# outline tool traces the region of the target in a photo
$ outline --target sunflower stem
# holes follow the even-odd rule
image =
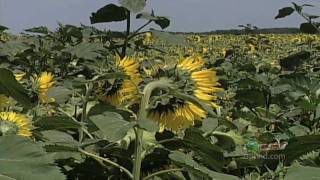
[[[126,35],[122,49],[121,56],[121,58],[124,58],[126,56],[126,52],[129,40],[130,32],[130,25],[131,21],[130,16],[131,15],[130,11],[127,11],[127,20],[126,31]]]
[[[146,119],[147,119],[147,112],[151,95],[152,95],[152,92],[156,89],[162,89],[168,91],[171,86],[172,86],[169,80],[163,79],[159,79],[161,80],[153,81],[146,85],[143,91],[143,95],[141,101],[140,109],[138,115],[138,123],[139,125],[139,121]],[[142,159],[143,159],[142,152],[143,151],[142,147],[143,133],[143,129],[139,128],[139,126],[138,125],[135,129],[136,140],[135,145],[134,162],[133,175],[133,179],[136,180],[140,180],[140,175]]]
[[[92,83],[88,83],[87,85],[86,83],[86,93],[84,98],[83,99],[83,107],[81,119],[81,124],[85,123],[87,120],[87,106],[89,98],[90,95],[93,88],[93,84]],[[79,132],[79,142],[82,143],[84,136],[84,129],[80,129]]]

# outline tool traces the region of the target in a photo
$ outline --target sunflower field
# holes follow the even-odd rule
[[[17,35],[9,34],[5,26],[0,26],[0,180],[98,180],[103,179],[120,180],[228,180],[283,179],[287,180],[304,179],[320,179],[320,33],[272,34],[245,33],[240,35],[228,34],[223,35],[185,34],[170,33],[162,30],[171,25],[168,18],[143,11],[146,2],[142,0],[120,0],[118,4],[108,4],[90,15],[91,23],[125,22],[128,27],[122,32],[100,30],[91,26],[77,26],[60,24],[56,30],[52,31],[43,26],[26,29],[24,33]],[[140,28],[132,30],[130,21],[133,17],[146,23]],[[278,19],[289,15],[294,11],[286,7],[279,11]],[[146,28],[150,23],[159,26],[158,30]],[[312,24],[312,29],[316,28],[317,24]]]

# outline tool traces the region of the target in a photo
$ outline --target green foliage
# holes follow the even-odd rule
[[[275,19],[282,18],[283,18],[290,15],[294,12],[294,8],[290,7],[285,7],[281,9],[280,9],[277,16],[276,15]]]
[[[306,13],[304,10],[305,7],[314,7],[314,6],[309,4],[305,4],[299,5],[293,2],[292,3],[293,7],[286,7],[279,10],[278,15],[274,18],[276,19],[283,18],[288,16],[295,12],[297,13],[308,22],[304,23],[303,22],[300,26],[300,31],[304,33],[313,34],[319,33],[320,31],[320,26],[319,22],[313,21],[318,18],[319,18],[319,16]]]
[[[292,166],[294,167],[290,167],[287,171],[288,171],[287,174],[284,179],[287,180],[294,180],[298,179],[311,180],[318,179],[320,176],[319,169],[314,167],[302,166]]]
[[[46,153],[39,143],[38,145],[30,140],[31,139],[15,136],[2,136],[0,139],[0,179],[33,179],[38,180],[42,179],[57,180],[62,180],[66,179],[64,175],[60,172],[58,167],[53,164],[54,162],[51,156]]]
[[[6,69],[0,68],[0,93],[13,97],[16,100],[23,106],[26,108],[30,108],[34,105],[31,102],[26,90],[25,91],[24,87],[19,84],[15,78],[11,71]]]
[[[135,124],[136,123],[132,122],[125,121],[121,115],[117,113],[113,112],[104,112],[104,113],[97,115],[93,115],[88,118],[96,125],[99,130],[100,131],[96,132],[98,136],[111,142],[119,140],[123,138],[127,133],[130,129],[132,129]]]
[[[205,167],[202,166],[194,160],[193,159],[190,155],[186,154],[182,154],[184,153],[178,151],[174,151],[169,155],[170,159],[171,159],[181,165],[185,168],[185,171],[187,171],[194,176],[195,179],[201,178],[202,179],[217,179],[234,180],[238,179],[237,177],[219,173],[210,170]]]
[[[105,6],[97,11],[98,12],[92,13],[92,14],[90,18],[91,24],[100,23],[112,22],[117,21],[122,21],[126,19],[127,17],[127,13],[126,8],[117,6],[118,5],[113,4],[109,4]]]
[[[134,13],[136,13],[142,11],[146,4],[146,1],[144,0],[119,0],[119,2],[122,6],[126,8],[130,11]]]
[[[109,4],[93,13],[90,19],[92,24],[101,23],[127,21],[128,28],[121,32],[114,32],[81,25],[80,27],[60,24],[57,30],[51,31],[43,26],[26,29],[27,34],[16,36],[1,31],[0,54],[0,104],[3,111],[11,111],[26,115],[32,122],[32,141],[25,138],[0,136],[0,179],[130,179],[137,174],[136,168],[141,172],[141,178],[166,179],[280,179],[284,177],[288,179],[300,178],[304,171],[312,175],[319,166],[320,103],[319,68],[319,36],[303,34],[254,34],[256,27],[250,24],[238,26],[245,29],[246,35],[226,35],[176,34],[153,29],[142,31],[149,23],[154,23],[164,30],[170,25],[170,19],[143,11],[147,1],[141,0],[120,0],[119,5]],[[147,115],[152,102],[147,103],[143,110],[140,102],[147,84],[159,80],[152,75],[156,70],[160,75],[165,67],[177,66],[177,61],[194,54],[201,56],[205,63],[205,69],[213,69],[217,72],[223,92],[215,93],[216,98],[214,102],[221,107],[215,108],[200,100],[192,93],[195,87],[191,87],[184,93],[172,86],[158,90],[165,92],[152,100],[169,105],[168,97],[190,102],[207,112],[207,117],[194,122],[193,127],[176,132],[167,129],[160,133],[159,123],[150,120]],[[126,68],[135,71],[131,64],[126,67],[120,67],[115,55],[132,57],[141,66],[136,69],[141,76],[141,82],[132,85],[132,89],[137,89],[136,96],[132,96],[131,85],[128,92],[122,89],[124,81],[129,82],[133,81]],[[275,19],[287,17],[295,11],[307,20],[304,31],[315,32],[317,15],[306,14],[304,10],[309,4],[298,5],[294,3],[292,7],[282,8]],[[132,31],[129,15],[135,13],[137,18],[147,22],[140,27]],[[46,86],[47,76],[40,85],[39,76],[45,71],[54,74],[52,87]],[[125,100],[119,104],[102,99],[102,94],[111,99],[120,96],[129,96],[131,101]],[[192,84],[191,80],[182,78],[176,83],[180,86]],[[18,82],[12,73],[25,72],[25,76]],[[40,96],[46,96],[51,102],[39,102]],[[186,72],[169,72],[174,75]],[[19,162],[11,162],[15,157]],[[294,164],[304,165],[295,168]]]

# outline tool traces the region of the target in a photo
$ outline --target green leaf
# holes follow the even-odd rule
[[[221,132],[217,131],[213,133],[213,137],[214,135],[218,140],[217,145],[224,148],[225,149],[229,150],[234,149],[236,145],[241,145],[245,144],[245,142],[241,135],[237,134],[233,131],[225,132]]]
[[[288,70],[295,70],[296,67],[300,66],[303,62],[309,58],[310,58],[311,54],[310,52],[306,51],[300,51],[300,52],[290,55],[287,57],[280,59],[280,64],[283,69]]]
[[[283,93],[286,92],[293,90],[293,88],[288,84],[282,84],[275,86],[271,87],[271,90],[270,88],[272,95],[278,95]]]
[[[302,180],[300,179],[307,180],[313,180],[320,179],[320,168],[315,167],[303,166],[292,166],[294,167],[290,167],[287,171],[287,173],[284,179],[285,180]]]
[[[306,127],[302,125],[296,125],[289,128],[289,130],[296,136],[304,136],[309,134],[310,132],[309,128]]]
[[[119,0],[119,2],[122,6],[126,8],[132,12],[135,13],[139,12],[143,10],[146,4],[146,0]]]
[[[10,29],[9,28],[5,26],[0,25],[0,32],[3,31]]]
[[[100,51],[105,51],[105,48],[104,48],[102,43],[93,43],[83,42],[75,46],[65,48],[65,49],[62,50],[65,52],[67,52],[79,58],[87,59],[91,60],[95,60],[99,57],[101,57]]]
[[[247,107],[251,107],[251,108],[259,106],[264,107],[265,105],[265,98],[264,93],[256,89],[244,89],[242,90],[238,90],[236,96],[235,95],[236,100],[240,102],[241,103],[245,104]]]
[[[48,99],[54,98],[52,99],[54,99],[56,103],[61,104],[66,102],[71,94],[72,94],[72,91],[62,86],[56,86],[58,87],[53,87],[48,90],[48,94],[47,95]]]
[[[40,27],[35,27],[27,29],[24,30],[24,31],[33,33],[48,34],[50,33],[48,32],[50,32],[48,28],[44,26],[38,26]]]
[[[167,28],[170,24],[170,20],[168,18],[164,17],[158,17],[158,19],[154,21],[157,25],[158,25],[163,29]]]
[[[214,118],[209,118],[205,119],[202,123],[201,130],[206,133],[210,133],[211,132],[218,127],[219,122],[218,119]]]
[[[167,28],[170,24],[170,20],[168,18],[160,16],[155,16],[153,13],[153,11],[151,14],[146,12],[143,12],[136,15],[136,17],[137,19],[141,19],[139,18],[150,20],[154,22],[158,25],[163,29]]]
[[[70,117],[64,116],[54,116],[52,117],[41,117],[33,124],[36,126],[44,130],[60,130],[73,129],[77,129],[81,127],[81,124],[72,120]]]
[[[101,114],[95,115],[90,116],[89,118],[96,126],[101,132],[102,134],[102,138],[112,142],[122,139],[127,133],[135,124],[136,123],[132,122],[125,121],[121,115],[117,113],[113,112],[109,112],[105,112]]]
[[[167,32],[165,32],[151,29],[153,30],[151,30],[153,37],[154,35],[154,38],[158,39],[170,44],[175,45],[186,46],[187,44],[187,42],[184,36],[180,34],[174,34]]]
[[[69,152],[77,152],[77,153],[71,154],[72,155],[79,153],[78,152],[78,148],[80,146],[79,142],[75,140],[72,136],[64,132],[53,130],[49,130],[47,131],[42,131],[41,133],[43,137],[44,140],[45,138],[45,148],[47,152],[60,152],[64,153]]]
[[[0,43],[0,56],[9,56],[13,57],[22,52],[30,48],[26,43],[21,40],[11,40],[13,41],[8,41],[5,43]]]
[[[309,136],[304,136],[294,137],[290,139],[289,140],[288,144],[285,149],[284,151],[285,155],[285,160],[286,164],[289,164],[290,163],[301,156],[309,152],[320,148],[320,135],[307,135]]]
[[[320,32],[319,27],[318,28],[315,24],[309,23],[302,23],[300,26],[300,28],[301,32],[311,34],[315,34],[319,32]]]
[[[33,107],[33,105],[31,102],[26,90],[24,88],[15,78],[15,77],[12,73],[12,72],[6,69],[0,68],[0,93],[4,94],[13,98],[17,101],[25,108],[29,109]]]
[[[109,4],[99,9],[96,13],[92,13],[90,20],[91,24],[100,23],[111,22],[118,21],[122,21],[126,19],[127,17],[127,12],[126,8],[117,6],[118,5],[113,4]]]
[[[191,156],[178,151],[173,151],[169,156],[170,159],[176,162],[188,170],[187,172],[191,172],[193,175],[198,176],[196,177],[200,179],[204,179],[208,180],[210,179],[225,180],[236,180],[240,178],[237,178],[237,177],[225,174],[220,173],[210,170],[207,168],[194,161]]]
[[[294,10],[295,10],[299,13],[302,11],[303,7],[304,6],[300,6],[294,2],[292,2],[293,6],[294,6]]]
[[[201,131],[194,128],[190,128],[185,131],[184,141],[185,145],[191,149],[199,156],[200,156],[203,162],[208,165],[213,169],[220,172],[223,166],[224,157],[222,151],[222,149],[218,146],[210,143],[206,138],[202,136],[202,132]]]
[[[294,104],[300,107],[305,110],[307,110],[314,111],[316,108],[316,106],[304,98],[301,98],[296,102]]]
[[[290,15],[294,12],[294,9],[291,7],[285,7],[281,9],[280,9],[277,16],[276,15],[275,19],[283,18]]]
[[[34,143],[31,139],[23,137],[15,136],[2,136],[0,139],[0,180],[3,177],[8,178],[12,180],[28,179],[43,180],[41,179],[52,180],[63,180],[67,178],[60,172],[58,167],[54,166],[54,161],[44,150],[39,144]]]
[[[139,127],[149,132],[155,132],[159,131],[159,126],[155,121],[147,119],[140,119],[138,122]]]

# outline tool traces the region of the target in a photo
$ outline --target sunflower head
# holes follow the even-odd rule
[[[39,95],[38,96],[41,103],[47,103],[54,100],[50,100],[47,98],[48,90],[53,86],[54,82],[54,77],[52,73],[50,72],[42,72],[40,76],[37,80],[38,90]]]
[[[142,80],[139,73],[139,64],[135,59],[128,57],[124,57],[122,60],[118,55],[116,58],[116,67],[113,71],[117,72],[121,72],[129,76],[129,79],[113,79],[100,82],[99,81],[98,88],[98,99],[109,103],[115,106],[117,106],[123,103],[128,101],[132,102],[138,99],[138,90],[137,86]]]
[[[214,70],[210,69],[205,69],[204,66],[205,62],[203,58],[197,55],[194,55],[183,59],[177,63],[175,67],[159,70],[155,77],[156,78],[168,78],[176,86],[175,89],[183,93],[194,96],[200,101],[214,108],[219,106],[213,102],[218,98],[214,94],[223,90],[216,86],[219,86],[218,79]],[[162,90],[155,90],[152,95],[151,99],[151,103],[148,116],[149,118],[158,122],[161,130],[168,129],[175,131],[178,131],[193,125],[195,120],[201,120],[207,117],[207,112],[191,102],[170,95]]]
[[[31,122],[25,115],[17,114],[14,112],[0,112],[0,136],[10,135],[14,135],[27,136],[27,137],[32,135],[32,130],[31,132],[32,127]]]

